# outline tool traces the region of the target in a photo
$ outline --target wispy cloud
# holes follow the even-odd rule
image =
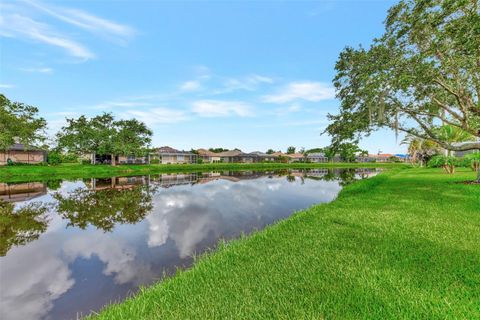
[[[189,92],[193,91],[197,91],[201,89],[202,85],[201,85],[200,81],[194,80],[189,80],[191,81],[187,81],[181,84],[180,89],[180,90],[185,91],[189,91]]]
[[[172,124],[187,120],[188,118],[187,114],[181,110],[177,110],[165,107],[158,107],[145,110],[128,110],[120,114],[124,118],[134,118],[145,123],[149,126],[160,124]]]
[[[40,73],[49,74],[53,73],[53,69],[51,68],[46,67],[43,67],[39,68],[20,68],[21,71],[32,73]]]
[[[132,27],[99,17],[78,9],[59,7],[44,4],[40,2],[31,0],[23,0],[27,3],[41,11],[55,18],[98,35],[121,37],[122,40],[126,40],[134,36],[136,32]]]
[[[48,25],[34,20],[28,17],[17,14],[5,14],[0,19],[0,36],[16,38],[24,38],[61,48],[68,52],[72,56],[85,60],[94,58],[95,56],[90,50],[81,44],[58,33],[51,29]]]
[[[207,100],[203,100],[199,101],[195,101],[192,105],[192,112],[202,117],[223,117],[230,116],[234,115],[242,117],[251,116],[253,115],[253,108],[248,104],[244,102],[236,101]]]
[[[15,87],[14,85],[10,84],[0,84],[0,89],[10,89]]]
[[[273,103],[286,103],[298,100],[303,100],[312,102],[316,102],[324,100],[329,100],[335,98],[335,91],[333,87],[328,84],[320,82],[294,82],[289,84],[277,93],[270,95],[266,95],[262,97],[262,102]]]
[[[265,84],[270,84],[274,83],[274,79],[269,77],[256,74],[252,74],[244,77],[238,78],[227,78],[225,81],[224,79],[222,88],[218,89],[213,92],[216,94],[220,94],[227,93],[239,90],[252,91],[256,90],[260,85]]]
[[[132,27],[99,17],[84,11],[73,8],[53,6],[44,4],[38,1],[28,0],[24,0],[11,4],[1,4],[2,14],[0,17],[0,36],[37,42],[64,49],[69,55],[84,61],[97,57],[88,47],[75,39],[77,33],[73,36],[62,31],[47,22],[46,16],[52,17],[62,22],[87,31],[97,36],[101,36],[121,44],[126,44],[128,40],[137,33]]]

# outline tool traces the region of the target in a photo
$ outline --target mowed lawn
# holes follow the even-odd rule
[[[193,268],[140,292],[132,298],[120,304],[107,307],[94,319],[480,319],[480,185],[463,185],[454,182],[475,178],[475,173],[466,169],[459,169],[456,175],[446,175],[438,169],[393,169],[374,178],[353,184],[344,189],[337,200],[329,204],[315,206],[251,236],[223,245],[214,253],[200,258]]]

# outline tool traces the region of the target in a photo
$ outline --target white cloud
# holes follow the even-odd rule
[[[0,84],[0,89],[7,89],[14,88],[15,86],[11,84]]]
[[[83,60],[87,60],[95,58],[95,54],[84,45],[74,39],[72,36],[58,30],[51,25],[44,22],[51,17],[55,18],[63,22],[84,30],[88,31],[97,36],[101,36],[108,39],[121,44],[126,44],[128,40],[137,33],[132,27],[99,17],[78,9],[48,5],[32,0],[25,0],[14,4],[2,5],[2,14],[0,17],[0,36],[34,41],[64,49],[69,55]],[[30,72],[38,72],[49,73],[52,71],[44,71],[49,68],[40,68],[34,71],[32,67]]]
[[[86,60],[94,58],[95,56],[90,50],[79,43],[69,38],[54,31],[47,25],[24,16],[15,13],[13,14],[4,14],[0,21],[0,36],[16,38],[24,38],[61,48],[68,52],[71,56]]]
[[[323,83],[319,82],[310,82],[294,82],[289,84],[281,91],[276,94],[263,96],[262,99],[263,102],[272,103],[286,103],[297,100],[303,100],[313,102],[318,102],[318,101],[334,99],[335,95],[335,91],[333,87],[328,84]]]
[[[200,82],[195,80],[190,80],[192,81],[187,81],[183,83],[180,87],[181,90],[184,91],[196,91],[200,89],[201,88],[201,84]]]
[[[272,78],[256,74],[252,74],[245,77],[239,78],[227,78],[223,83],[223,88],[219,89],[213,93],[218,94],[226,93],[239,90],[253,91],[257,89],[260,85],[265,84],[271,84],[275,81]]]
[[[185,112],[181,110],[177,110],[171,109],[164,107],[157,107],[145,111],[141,110],[129,110],[120,115],[124,118],[129,118],[133,117],[140,121],[145,123],[150,126],[158,124],[169,124],[176,123],[187,120],[188,118]]]
[[[20,68],[21,72],[22,71],[33,73],[40,73],[49,74],[53,73],[53,69],[51,68],[46,67],[42,67],[40,68]]]
[[[43,12],[62,21],[99,35],[105,35],[116,36],[125,39],[127,39],[134,36],[136,32],[132,27],[125,25],[96,16],[84,11],[76,9],[51,6],[52,5],[46,5],[36,1],[26,0],[24,1]]]
[[[234,115],[244,117],[253,115],[252,108],[249,104],[243,102],[235,101],[208,100],[207,100],[203,100],[199,101],[195,101],[192,107],[192,111],[202,117],[222,117]]]

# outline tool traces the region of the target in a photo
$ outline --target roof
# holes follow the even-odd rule
[[[275,152],[270,155],[272,156],[278,157],[281,156],[285,156],[287,155],[281,152]]]
[[[256,151],[249,153],[252,155],[256,155],[262,157],[271,157],[274,155],[264,153],[260,151]]]
[[[301,153],[294,153],[292,154],[288,154],[285,156],[292,158],[304,158],[304,155]]]
[[[193,153],[186,151],[180,151],[176,149],[172,148],[168,146],[165,146],[155,149],[155,151],[161,154],[181,154],[190,155]]]
[[[23,144],[20,143],[16,143],[12,145],[8,148],[8,150],[17,151],[45,151],[41,149],[33,146],[27,146]]]
[[[237,156],[243,154],[243,152],[239,150],[228,150],[230,151],[226,151],[218,153],[217,154],[218,156],[223,157],[228,157]]]
[[[327,156],[323,153],[310,153],[306,156],[309,157],[313,157],[311,158],[319,157],[323,157],[323,158]]]
[[[197,151],[200,156],[219,157],[219,154],[206,149],[198,149]]]

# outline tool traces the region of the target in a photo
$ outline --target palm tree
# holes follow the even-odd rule
[[[440,148],[435,142],[417,137],[409,134],[402,140],[401,144],[408,145],[408,152],[411,157],[411,162],[415,163],[419,162],[421,166],[432,156],[438,153]]]
[[[438,134],[440,139],[444,141],[449,143],[460,142],[468,141],[473,139],[473,136],[467,132],[466,132],[460,128],[449,125],[444,125],[438,129]],[[451,156],[451,150],[446,150],[446,154],[447,156]]]

